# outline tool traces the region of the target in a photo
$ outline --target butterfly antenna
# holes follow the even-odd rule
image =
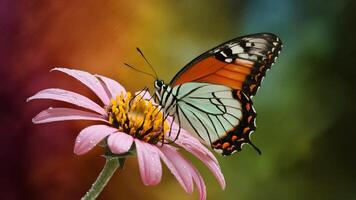
[[[150,76],[154,78],[155,80],[156,78],[154,75],[144,71],[138,69],[126,63],[124,63],[124,65],[136,71]]]
[[[140,49],[141,48],[136,47],[136,49],[144,59],[145,61],[150,67],[154,73],[156,77],[155,77],[157,80],[158,76],[154,68],[146,58],[143,53]]]

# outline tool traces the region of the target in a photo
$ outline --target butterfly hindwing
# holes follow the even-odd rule
[[[175,94],[178,100],[176,103],[176,120],[182,127],[203,140],[207,145],[211,145],[216,141],[225,136],[226,132],[233,129],[238,124],[242,118],[241,104],[235,98],[230,88],[226,86],[207,83],[190,82],[190,83],[181,84],[173,88],[173,94]]]
[[[185,129],[194,134],[208,145],[210,146],[223,155],[230,155],[236,151],[240,151],[243,144],[248,143],[252,144],[250,141],[250,135],[255,129],[255,121],[256,113],[252,105],[251,99],[240,90],[232,90],[228,86],[207,83],[189,82],[177,86],[173,88],[172,94],[178,99],[176,103],[175,120],[178,123]]]
[[[250,136],[256,128],[255,121],[256,117],[256,113],[253,107],[251,99],[240,90],[233,90],[233,97],[241,103],[241,108],[242,116],[240,122],[232,129],[226,132],[226,134],[218,140],[212,143],[211,147],[212,146],[215,150],[223,155],[230,155],[237,151],[242,151],[242,145],[247,143],[251,145],[261,155],[261,151],[250,141]]]

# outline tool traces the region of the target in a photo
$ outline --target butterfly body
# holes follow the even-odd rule
[[[173,89],[169,85],[163,84],[165,83],[161,80],[156,80],[154,84],[156,92],[155,90],[156,103],[157,102],[163,108],[165,115],[174,116],[176,112],[177,98],[176,94],[174,92],[173,94]]]
[[[172,80],[169,84],[165,84],[162,80],[156,80],[154,85],[156,90],[155,95],[158,102],[167,116],[172,116],[174,120],[183,128],[194,134],[212,148],[223,155],[230,155],[237,151],[241,151],[243,144],[249,143],[260,153],[259,149],[251,143],[250,136],[252,132],[256,129],[255,121],[256,113],[253,107],[251,98],[255,95],[267,70],[271,67],[281,50],[282,44],[279,38],[273,34],[265,33],[260,33],[236,38],[220,45],[199,56],[184,67]]]

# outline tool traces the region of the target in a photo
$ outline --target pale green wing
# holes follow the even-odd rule
[[[238,100],[233,97],[233,93],[231,88],[221,85],[207,83],[189,82],[174,87],[172,92],[177,98],[175,120],[183,128],[196,135],[209,145],[226,135],[227,132],[235,127],[239,124],[242,117],[241,104]]]

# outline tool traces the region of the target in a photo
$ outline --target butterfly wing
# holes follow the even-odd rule
[[[282,45],[281,40],[273,34],[267,33],[260,33],[236,38],[220,45],[199,56],[183,68],[172,80],[170,84],[173,88],[174,92],[177,96],[177,110],[175,115],[178,119],[178,123],[184,128],[195,134],[210,145],[216,150],[224,155],[230,155],[235,152],[241,150],[243,144],[249,143],[260,153],[257,147],[252,144],[250,140],[250,135],[255,129],[255,123],[256,113],[252,105],[251,97],[255,95],[267,70],[271,67],[280,52]]]
[[[269,69],[276,59],[282,47],[282,43],[280,39],[273,34],[267,33],[260,33],[236,38],[220,45],[204,53],[185,66],[172,80],[170,84],[173,86],[188,82],[204,82],[225,85],[237,90],[241,90],[249,97],[255,95],[267,70]]]
[[[189,82],[174,87],[172,93],[178,100],[176,104],[175,121],[191,133],[196,134],[197,137],[202,139],[206,144],[211,146],[218,152],[224,155],[229,155],[241,149],[242,144],[247,143],[251,143],[249,139],[249,134],[255,129],[254,122],[256,116],[252,106],[252,103],[247,96],[234,90],[227,86],[207,83]]]

